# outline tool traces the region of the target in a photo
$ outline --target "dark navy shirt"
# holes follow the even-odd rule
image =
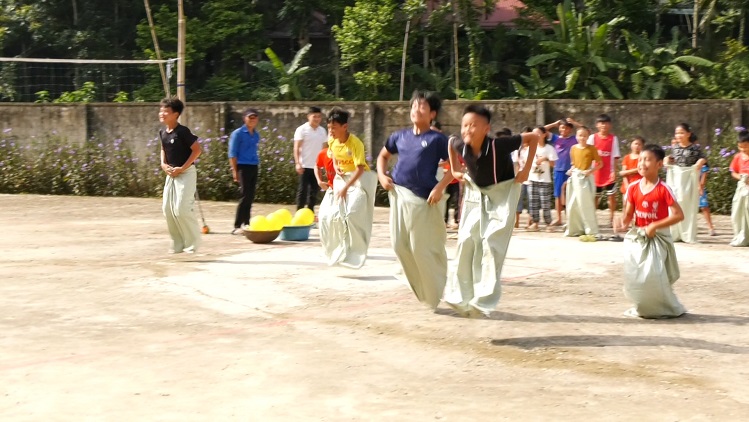
[[[259,133],[255,129],[254,133],[250,133],[246,125],[243,126],[233,131],[230,136],[228,148],[228,154],[229,158],[237,158],[237,164],[248,165],[259,165],[258,146],[260,139]]]
[[[398,154],[398,160],[392,172],[393,183],[407,188],[420,197],[427,199],[438,182],[436,177],[440,160],[448,160],[448,145],[447,138],[444,134],[432,130],[416,135],[411,127],[397,131],[390,135],[385,145],[386,150],[392,154]]]

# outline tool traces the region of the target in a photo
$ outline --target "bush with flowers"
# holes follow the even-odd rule
[[[22,142],[14,136],[11,129],[5,129],[0,136],[0,193],[18,193],[95,196],[159,197],[163,191],[164,175],[160,168],[160,148],[158,138],[151,138],[146,145],[147,155],[137,157],[124,140],[118,139],[108,142],[92,138],[79,145],[54,136],[29,142]],[[258,129],[261,138],[258,149],[260,161],[255,201],[262,203],[290,204],[295,202],[298,177],[294,165],[292,140],[283,135],[266,120]],[[239,195],[238,184],[232,180],[227,153],[229,134],[222,128],[218,134],[213,134],[209,128],[204,133],[195,127],[195,133],[200,134],[198,141],[202,145],[203,152],[196,162],[198,173],[198,192],[202,200],[234,201]],[[387,204],[387,193],[378,186],[377,204]]]
[[[11,129],[5,129],[0,136],[0,193],[20,193],[66,195],[156,197],[161,195],[165,176],[160,168],[160,149],[157,137],[149,140],[146,146],[149,152],[143,157],[136,156],[131,148],[120,138],[109,142],[92,138],[79,145],[54,136],[27,142],[22,142],[14,136]],[[294,203],[297,181],[293,158],[293,143],[267,124],[258,129],[262,138],[259,146],[260,162],[256,201],[267,203]],[[198,191],[201,199],[214,200],[235,200],[238,196],[238,185],[232,180],[227,153],[229,135],[221,129],[221,133],[214,136],[209,129],[202,133],[196,128],[195,132],[203,135],[198,139],[204,151],[196,162],[198,173]]]
[[[738,133],[746,129],[738,125],[731,130],[725,130],[721,128],[716,128],[714,132],[715,136],[710,145],[704,147],[710,169],[708,175],[706,184],[708,191],[708,200],[712,213],[723,214],[731,214],[732,199],[736,189],[736,180],[731,177],[730,165],[733,158],[738,151]]]

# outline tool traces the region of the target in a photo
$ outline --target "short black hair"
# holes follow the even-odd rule
[[[561,123],[561,125],[566,126],[570,128],[574,128],[574,124],[570,122],[563,118],[564,119],[560,119]]]
[[[654,144],[649,144],[644,147],[642,152],[650,151],[651,152],[655,155],[658,161],[663,161],[665,157],[665,152],[661,146]]]
[[[442,101],[437,93],[432,91],[427,91],[415,90],[412,95],[410,103],[412,106],[415,101],[425,100],[429,106],[431,111],[439,112],[441,108]]]
[[[738,142],[740,143],[749,142],[749,131],[745,130],[742,131],[738,133]]]
[[[602,114],[598,115],[595,122],[597,123],[602,122],[606,122],[611,123],[612,121],[611,117],[607,114]]]
[[[346,111],[339,107],[335,107],[328,112],[327,121],[328,123],[332,123],[347,124],[349,119],[350,113]]]
[[[647,144],[647,143],[646,139],[641,136],[637,136],[632,137],[630,143],[639,140],[643,145]]]
[[[546,134],[547,132],[546,128],[544,126],[540,125],[538,126],[536,126],[535,129],[537,129],[541,131],[541,133]]]
[[[528,133],[532,132],[533,128],[530,126],[526,126],[521,129],[521,133]]]
[[[591,133],[591,129],[584,125],[582,125],[578,127],[578,131],[581,130],[585,130],[589,134]]]
[[[311,106],[308,109],[308,113],[306,114],[321,113],[322,111],[320,107],[312,106]]]
[[[464,108],[463,116],[467,114],[472,113],[482,116],[486,119],[488,123],[491,123],[491,113],[486,107],[476,104],[471,104]]]
[[[173,112],[177,112],[181,115],[184,109],[184,104],[181,100],[176,97],[166,98],[162,99],[160,103],[161,107],[170,108]]]
[[[510,128],[504,127],[495,133],[495,137],[506,136],[512,136],[512,132]]]

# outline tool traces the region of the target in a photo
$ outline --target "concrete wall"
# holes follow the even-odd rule
[[[587,101],[565,100],[500,100],[483,102],[494,114],[493,124],[495,130],[506,126],[517,132],[524,126],[548,123],[566,115],[593,127],[596,114],[609,113],[614,121],[614,131],[622,138],[638,134],[652,141],[667,142],[672,135],[674,126],[681,122],[688,122],[694,129],[703,143],[708,143],[713,137],[714,127],[729,128],[742,125],[749,112],[749,104],[738,100],[682,101]],[[93,135],[104,142],[121,138],[139,153],[143,153],[147,142],[155,137],[160,126],[157,115],[159,106],[155,103],[103,104],[28,104],[0,103],[0,129],[12,129],[11,133],[22,143],[52,135],[67,138],[69,142],[82,142]],[[250,106],[261,110],[261,124],[277,128],[280,134],[291,139],[296,127],[305,121],[307,106],[313,104],[319,106],[326,112],[336,105],[351,111],[350,131],[358,135],[366,143],[368,153],[376,155],[391,131],[410,125],[408,102],[388,102],[308,103],[286,102],[253,103],[245,102],[188,103],[184,119],[186,125],[203,137],[215,136],[223,131],[227,133],[241,125],[241,112]],[[464,101],[445,101],[439,119],[447,133],[458,133],[463,109],[468,103]]]

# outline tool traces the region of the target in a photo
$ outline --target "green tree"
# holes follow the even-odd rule
[[[584,8],[586,23],[603,22],[607,22],[618,18],[626,21],[627,29],[634,33],[639,33],[644,31],[653,32],[660,7],[658,2],[650,0],[584,0]]]
[[[557,89],[550,95],[554,97],[589,99],[624,98],[623,94],[612,77],[616,72],[626,68],[621,55],[609,41],[610,31],[623,20],[618,18],[596,26],[585,23],[584,15],[575,11],[568,1],[557,6],[558,22],[554,24],[554,39],[538,42],[544,53],[531,56],[525,64],[531,68],[543,65],[543,69],[538,69],[542,79],[549,78]],[[546,92],[542,87],[525,87],[513,79],[513,85],[518,95],[525,91]],[[536,80],[536,78],[526,79],[526,82]],[[558,77],[563,74],[563,79]]]
[[[679,28],[673,28],[671,41],[664,46],[658,46],[658,38],[657,34],[649,38],[635,34],[626,30],[622,30],[630,57],[629,70],[629,79],[631,83],[630,98],[641,99],[665,99],[670,89],[685,87],[692,82],[692,77],[686,66],[709,69],[714,64],[710,61],[693,55],[681,55],[681,47],[684,43],[680,36]]]
[[[696,84],[692,84],[693,95],[699,98],[710,98],[743,99],[749,97],[749,49],[739,41],[730,39],[725,42],[725,49],[718,55],[715,66],[711,68],[709,72],[702,72],[697,79]]]
[[[276,82],[278,98],[285,100],[295,100],[299,101],[304,99],[301,88],[301,79],[309,70],[309,66],[301,66],[302,61],[311,48],[311,44],[307,44],[298,51],[290,64],[284,64],[281,60],[271,48],[266,48],[265,53],[270,61],[251,62],[251,64],[266,72],[273,75]]]
[[[400,36],[401,32],[399,23],[393,18],[397,12],[397,5],[394,0],[358,0],[353,7],[346,7],[342,24],[332,28],[341,53],[341,66],[350,67],[353,71],[353,77],[359,88],[358,99],[378,99],[383,92],[389,91],[392,87],[390,68],[397,64],[401,54]]]

